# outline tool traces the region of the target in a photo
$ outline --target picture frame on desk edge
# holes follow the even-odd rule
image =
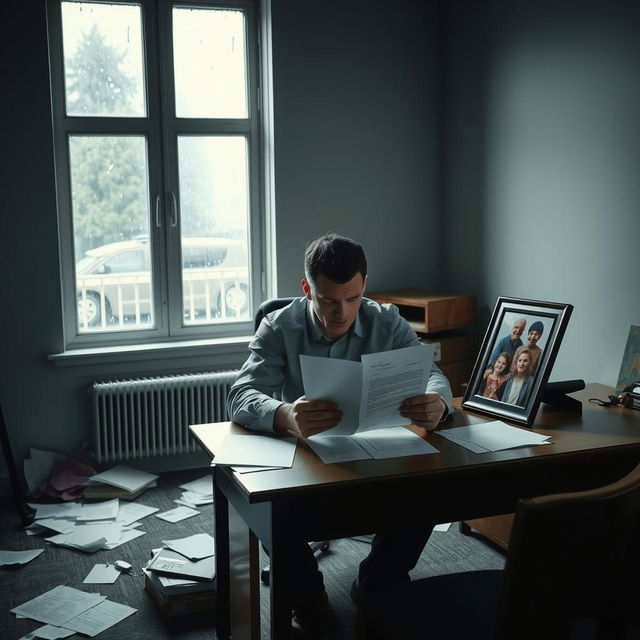
[[[504,297],[498,297],[479,351],[461,406],[465,409],[508,420],[530,427],[535,420],[541,401],[545,385],[548,380],[571,315],[573,308],[571,304]],[[544,328],[536,345],[542,350],[537,359],[535,370],[527,382],[519,403],[508,403],[504,397],[494,398],[485,396],[487,372],[494,363],[490,361],[493,353],[504,337],[510,335],[513,324],[520,318],[524,318],[527,322],[520,338],[523,346],[527,348],[527,340],[530,328],[534,323]],[[507,385],[508,379],[501,386],[503,395]],[[509,372],[515,363],[510,359],[508,366]],[[509,377],[514,377],[514,373],[509,373]]]

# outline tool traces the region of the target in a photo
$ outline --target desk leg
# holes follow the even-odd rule
[[[259,564],[258,541],[256,537],[247,526],[243,519],[230,503],[228,507],[229,525],[229,556],[230,578],[230,610],[231,634],[233,639],[260,640],[260,619]]]
[[[214,479],[214,496],[216,571],[216,636],[221,640],[229,640],[231,631],[230,612],[230,571],[228,502],[225,495],[217,488],[217,483]]]
[[[292,571],[288,565],[287,542],[287,536],[288,530],[285,522],[282,530],[278,525],[278,516],[272,512],[272,547],[270,553],[270,607],[271,640],[289,640],[292,634],[291,619],[291,607],[287,594],[292,591],[287,582]]]
[[[223,493],[216,488],[214,492],[216,556],[216,635],[221,640],[232,638],[255,640],[260,640],[260,628],[259,567],[258,541]]]

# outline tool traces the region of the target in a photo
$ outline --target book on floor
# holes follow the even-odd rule
[[[200,560],[193,561],[178,553],[169,549],[162,548],[150,561],[147,565],[147,569],[158,573],[170,576],[212,580],[215,574],[215,556],[211,556]]]
[[[163,617],[173,617],[207,611],[213,612],[215,608],[215,590],[210,589],[202,591],[194,591],[187,593],[166,595],[162,592],[153,578],[153,572],[145,570],[145,581],[144,588],[147,593],[158,610]]]

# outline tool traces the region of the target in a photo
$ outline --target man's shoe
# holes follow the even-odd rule
[[[324,638],[329,638],[328,632],[335,626],[335,616],[328,599],[326,592],[323,592],[322,596],[315,600],[295,608],[293,612],[292,625],[294,633],[294,637],[312,640],[320,640]]]

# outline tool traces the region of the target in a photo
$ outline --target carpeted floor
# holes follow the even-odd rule
[[[0,639],[18,640],[42,624],[26,619],[17,619],[10,609],[61,584],[91,592],[100,592],[111,600],[137,608],[137,613],[98,635],[99,640],[202,640],[215,638],[215,617],[213,613],[165,619],[160,616],[143,588],[144,581],[139,567],[148,560],[151,549],[160,546],[163,539],[174,539],[201,532],[213,533],[212,506],[200,507],[200,515],[172,525],[152,515],[142,520],[142,528],[146,534],[113,550],[102,550],[92,554],[51,546],[39,536],[27,536],[9,501],[5,499],[0,504],[0,550],[45,549],[44,553],[27,565],[14,569],[0,568]],[[474,536],[462,536],[455,523],[445,532],[434,532],[413,574],[416,578],[430,575],[485,568],[502,568],[504,561],[503,555],[493,547]],[[355,608],[349,597],[349,591],[360,561],[368,552],[367,538],[332,541],[329,553],[321,556],[320,565],[324,573],[327,590],[338,620],[335,640],[355,640]],[[207,469],[163,475],[160,479],[157,488],[149,489],[138,498],[136,502],[156,507],[163,511],[176,506],[172,501],[180,496],[179,484],[202,476],[207,473]],[[83,580],[95,564],[119,559],[125,560],[134,565],[135,576],[121,575],[113,585],[83,585]],[[268,586],[261,585],[262,607],[262,638],[268,638]]]

